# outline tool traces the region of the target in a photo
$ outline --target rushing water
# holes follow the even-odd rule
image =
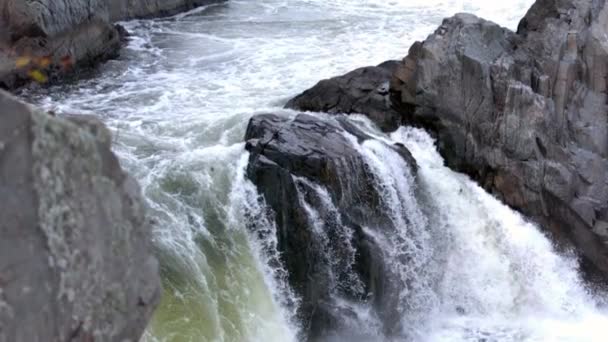
[[[286,100],[320,80],[362,66],[403,57],[414,40],[423,39],[447,16],[466,10],[514,28],[533,0],[492,1],[482,0],[271,0],[259,1],[231,0],[225,4],[211,6],[166,19],[128,22],[124,25],[134,34],[119,60],[110,61],[84,80],[52,88],[25,90],[23,97],[61,112],[96,113],[113,129],[116,150],[126,168],[140,181],[154,220],[154,244],[161,264],[165,294],[145,337],[148,341],[295,341],[299,328],[293,312],[298,303],[287,283],[276,247],[275,224],[267,219],[254,186],[243,177],[247,159],[242,139],[248,119],[257,112],[294,113],[280,109]],[[357,146],[378,178],[378,190],[385,194],[385,206],[396,226],[401,228],[394,241],[386,241],[387,256],[397,275],[415,280],[403,294],[403,317],[418,341],[605,341],[601,334],[608,322],[607,316],[581,282],[573,259],[558,255],[540,231],[466,179],[444,167],[431,139],[424,132],[403,128],[389,136],[381,135],[369,122],[356,116],[352,118],[378,139]],[[401,142],[411,150],[420,165],[419,181],[420,203],[414,201],[412,176],[405,174],[403,162],[380,144],[381,140]],[[321,232],[331,216],[333,228],[340,229],[340,218],[326,213],[337,212],[324,188],[315,188],[325,214],[308,206],[310,224]],[[356,279],[348,279],[348,254],[334,265],[336,278],[356,285]],[[356,323],[380,337],[375,316]],[[399,262],[405,251],[415,256],[407,265]],[[252,235],[245,225],[254,226],[257,233]],[[363,307],[359,309],[362,317],[369,311]]]

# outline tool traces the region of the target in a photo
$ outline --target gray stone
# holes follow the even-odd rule
[[[398,331],[400,313],[396,311],[399,301],[399,291],[408,285],[401,282],[396,270],[388,265],[381,244],[364,231],[364,227],[379,234],[398,235],[389,216],[382,206],[383,198],[374,182],[374,174],[347,135],[361,141],[372,138],[343,117],[323,118],[300,113],[293,119],[268,114],[252,117],[246,133],[247,149],[250,153],[247,176],[257,187],[277,227],[276,237],[281,258],[285,266],[289,283],[301,300],[298,306],[298,315],[304,332],[303,341],[324,341],[334,333],[348,333],[363,341],[378,337],[366,336],[370,327],[349,326],[349,316],[354,315],[340,301],[363,304],[370,303],[375,310],[370,314],[379,316],[384,325],[383,329],[388,336]],[[417,165],[408,150],[402,145],[389,146],[402,157],[410,169],[405,171],[415,175]],[[320,228],[310,221],[310,216],[303,201],[309,204],[325,224]],[[315,186],[323,186],[336,209],[330,211]],[[257,227],[253,221],[250,228],[258,234],[267,234],[263,227]]]
[[[393,76],[390,87],[394,106],[411,123],[425,127],[436,133],[440,150],[449,166],[467,173],[506,202],[541,223],[560,242],[571,242],[580,252],[585,262],[608,279],[608,252],[604,222],[608,212],[608,98],[606,93],[608,74],[608,7],[604,0],[538,0],[520,23],[517,34],[471,15],[461,14],[445,20],[440,28],[423,42],[415,43]]]
[[[292,99],[286,104],[286,108],[304,111],[322,112],[338,114],[366,113],[382,130],[395,130],[402,122],[402,115],[391,108],[389,93],[389,83],[392,74],[398,65],[398,61],[387,61],[375,67],[366,67],[355,70],[342,76],[320,81],[317,85]]]
[[[542,224],[558,242],[577,247],[585,263],[608,279],[608,250],[602,223],[608,218],[608,39],[608,10],[604,0],[538,0],[522,20],[516,33],[470,14],[460,14],[445,20],[439,28],[423,42],[414,43],[408,55],[394,71],[394,64],[358,69],[343,76],[325,80],[290,101],[287,108],[334,113],[364,113],[385,130],[391,130],[401,123],[425,127],[435,133],[438,139],[438,147],[450,167],[467,173],[512,206]],[[382,97],[387,70],[391,70],[390,103]]]
[[[0,0],[0,88],[14,88],[28,82],[32,77],[27,73],[33,69],[40,69],[54,79],[73,70],[73,67],[89,67],[99,62],[118,55],[121,45],[121,37],[124,33],[124,29],[114,26],[113,22],[137,18],[145,18],[170,15],[199,6],[220,2],[225,0],[129,0]],[[33,57],[29,66],[16,66],[19,57]],[[42,66],[35,59],[48,58],[51,64]]]
[[[137,183],[122,170],[116,157],[110,150],[110,132],[96,118],[81,116],[57,118],[23,103],[0,90],[0,213],[0,333],[0,341],[138,341],[159,301],[161,289],[157,262],[151,253],[149,224],[145,217],[143,201]]]

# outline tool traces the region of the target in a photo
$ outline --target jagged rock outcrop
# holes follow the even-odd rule
[[[0,91],[0,320],[0,341],[138,341],[160,297],[160,281],[157,262],[151,253],[150,228],[144,214],[144,205],[138,185],[122,170],[116,157],[110,150],[111,138],[109,131],[97,119],[85,116],[58,118],[27,105]]]
[[[114,25],[115,21],[170,15],[199,6],[222,1],[223,0],[137,0],[133,1],[115,0],[0,0],[0,88],[13,88],[19,86],[32,79],[42,82],[49,76],[54,77],[70,71],[74,66],[83,67],[91,66],[102,60],[116,56],[119,51],[124,30]]]
[[[532,218],[549,230],[557,241],[574,245],[581,254],[584,267],[608,280],[608,68],[608,11],[605,0],[537,0],[520,24],[516,33],[469,14],[460,14],[445,20],[438,30],[424,41],[415,43],[407,56],[393,73],[390,83],[390,104],[379,99],[378,92],[362,89],[381,89],[385,75],[376,68],[359,69],[346,75],[321,82],[289,102],[287,108],[336,113],[365,113],[384,130],[393,130],[396,124],[411,124],[425,127],[436,134],[440,151],[450,167],[467,173],[510,205]]]
[[[394,104],[410,123],[421,125],[436,133],[439,149],[451,167],[466,172],[511,205],[539,222],[561,241],[571,241],[581,253],[586,265],[608,278],[608,101],[607,93],[608,65],[608,9],[605,0],[538,0],[523,19],[515,33],[472,15],[462,14],[445,20],[439,29],[423,42],[415,43],[394,76],[390,86]]]
[[[382,235],[391,242],[400,240],[397,230],[405,231],[405,227],[397,227],[391,214],[396,214],[386,204],[386,185],[380,185],[371,167],[361,154],[359,144],[372,138],[341,115],[332,119],[300,114],[292,119],[269,114],[252,117],[246,133],[247,149],[250,153],[247,176],[257,187],[271,211],[272,218],[277,227],[278,248],[287,271],[290,284],[302,301],[299,306],[299,319],[303,326],[304,338],[310,341],[325,340],[332,336],[340,340],[348,336],[362,340],[371,340],[365,334],[374,329],[368,325],[375,315],[383,322],[382,333],[388,336],[399,333],[399,321],[403,314],[400,310],[400,291],[409,285],[404,282],[398,269],[387,264],[391,260],[385,254],[389,248],[381,245]],[[407,149],[400,145],[391,146],[376,142],[385,146],[394,158],[402,159],[404,175],[415,175],[415,162]],[[365,324],[352,308],[357,305],[372,307]],[[258,229],[257,234],[267,234],[264,229]],[[374,237],[365,229],[375,233]]]
[[[402,122],[402,114],[392,109],[389,94],[389,83],[395,70],[398,65],[398,61],[388,61],[374,67],[364,67],[350,72],[345,75],[320,81],[317,85],[292,99],[286,104],[286,108],[304,111],[351,114],[356,113],[365,113],[382,129],[388,131],[396,129]]]

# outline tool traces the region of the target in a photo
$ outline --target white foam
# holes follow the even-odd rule
[[[105,64],[94,77],[72,84],[41,89],[25,95],[48,108],[69,112],[98,114],[111,127],[115,136],[115,149],[124,165],[141,183],[155,220],[155,244],[165,268],[188,276],[183,283],[166,289],[166,300],[160,309],[164,322],[155,322],[152,327],[159,337],[197,341],[286,340],[294,338],[296,329],[290,325],[294,312],[280,269],[267,268],[268,258],[273,256],[273,241],[262,242],[251,238],[240,220],[243,208],[261,210],[252,206],[255,193],[243,179],[242,138],[249,118],[258,112],[269,111],[289,116],[294,113],[280,109],[287,99],[315,84],[320,79],[340,74],[361,66],[377,64],[388,59],[402,59],[413,41],[423,39],[436,28],[443,18],[462,11],[471,10],[514,29],[532,0],[497,2],[477,0],[335,0],[274,0],[258,1],[232,0],[227,4],[200,9],[168,19],[135,21],[124,24],[134,34],[119,59]],[[504,274],[511,264],[522,266],[529,254],[498,247],[488,253],[486,269],[501,271],[505,281],[528,273]],[[520,225],[508,212],[494,217],[491,210],[503,211],[487,204],[476,204],[474,214],[492,221],[505,219],[498,227]],[[540,287],[544,279],[566,279],[566,285],[556,287],[555,293],[565,297],[577,282],[570,271],[547,278],[531,276],[528,285]],[[487,313],[493,308],[509,311],[508,301],[497,295],[482,305],[471,307]],[[470,198],[484,198],[472,188],[466,200],[454,195],[453,205],[445,208],[460,216]],[[394,157],[368,142],[363,148],[370,158],[380,158],[380,163],[394,162]],[[537,299],[522,297],[525,303],[539,302],[535,306],[546,305],[557,312],[563,300],[550,301],[539,292]],[[470,224],[471,242],[484,247],[481,227]],[[443,322],[463,329],[439,329],[437,334],[466,330],[468,322],[447,319]],[[441,162],[430,153],[417,155],[430,167]],[[456,176],[447,174],[444,186],[459,184]],[[527,248],[524,242],[517,250],[547,251],[535,245]],[[454,272],[445,276],[459,281],[468,274]],[[552,265],[558,261],[550,255],[537,259]],[[547,320],[544,325],[550,337],[555,321]],[[470,303],[445,289],[455,302]],[[480,286],[481,281],[470,279],[465,284]],[[582,304],[572,300],[565,301],[578,309]],[[504,244],[506,232],[494,238]],[[510,297],[521,291],[508,287]],[[569,326],[577,332],[576,318]],[[479,327],[491,321],[476,320]],[[541,237],[533,239],[542,248]],[[514,261],[504,262],[506,256],[513,257]]]
[[[431,221],[445,231],[449,241],[446,263],[441,271],[444,275],[439,290],[441,308],[432,321],[432,334],[425,339],[429,341],[477,341],[481,338],[492,341],[601,341],[603,327],[608,323],[608,315],[604,309],[598,308],[596,300],[584,285],[578,272],[576,260],[557,253],[548,239],[539,229],[490,195],[465,176],[455,173],[443,165],[443,160],[436,151],[433,140],[422,129],[402,128],[390,136],[395,141],[400,142],[409,148],[420,166],[419,175],[421,186],[428,194],[436,211]]]

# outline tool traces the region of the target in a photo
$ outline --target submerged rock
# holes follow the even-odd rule
[[[144,216],[144,205],[138,185],[122,170],[116,157],[110,150],[111,138],[109,131],[95,118],[84,116],[57,118],[31,107],[0,91],[0,320],[0,341],[138,341],[160,298],[160,281],[157,262],[151,253],[150,227]]]
[[[608,63],[608,7],[604,1],[572,0],[538,0],[520,23],[517,34],[471,15],[461,14],[445,20],[439,29],[423,42],[415,43],[395,73],[391,85],[394,104],[409,122],[426,127],[437,134],[438,146],[450,167],[467,173],[511,205],[547,227],[559,241],[571,241],[584,256],[585,265],[600,271],[608,280],[608,99],[607,95]]]
[[[402,122],[402,114],[392,109],[389,94],[389,83],[393,73],[398,65],[398,61],[388,61],[374,67],[366,67],[358,69],[341,76],[321,81],[315,86],[292,99],[286,104],[286,108],[305,111],[322,112],[337,114],[342,113],[346,114],[363,113],[370,117],[380,128],[386,131],[395,130]]]
[[[299,316],[306,339],[313,341],[326,339],[332,336],[353,336],[366,341],[372,337],[364,335],[375,329],[370,324],[375,316],[382,325],[378,328],[385,337],[400,334],[400,319],[403,315],[401,304],[408,301],[398,296],[407,286],[398,270],[390,266],[391,258],[386,255],[388,247],[382,244],[383,237],[391,242],[400,240],[397,230],[406,231],[405,227],[397,227],[386,197],[388,189],[377,180],[377,175],[361,152],[363,143],[373,138],[342,116],[324,119],[301,113],[292,119],[268,114],[252,117],[246,133],[247,149],[251,153],[246,176],[256,185],[269,208],[277,228],[278,247],[292,287],[300,298]],[[375,141],[393,160],[400,159],[401,171],[415,188],[414,180],[417,165],[408,150],[403,145],[390,145]],[[360,316],[359,307],[371,307],[366,321]],[[399,217],[407,215],[400,211]]]
[[[73,67],[90,67],[98,62],[118,55],[125,32],[124,28],[112,24],[117,21],[139,18],[145,18],[170,15],[199,6],[224,1],[222,0],[173,0],[169,1],[147,0],[126,1],[122,0],[44,0],[40,1],[24,0],[0,0],[0,88],[12,89],[32,80],[42,83],[71,71]]]

